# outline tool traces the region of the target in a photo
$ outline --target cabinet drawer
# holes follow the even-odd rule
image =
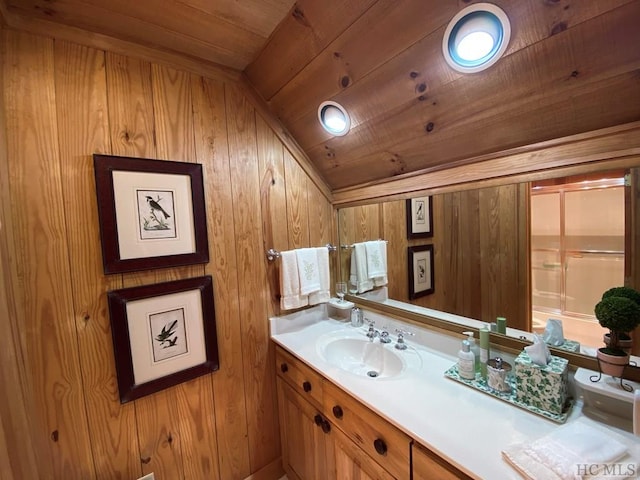
[[[324,386],[324,411],[333,424],[341,430],[370,456],[397,479],[410,479],[410,444],[411,440],[408,436],[339,388],[327,381]]]
[[[471,480],[471,478],[453,466],[425,447],[414,442],[412,446],[412,464],[413,480],[428,480],[436,478],[440,480]]]
[[[314,404],[317,408],[322,408],[323,390],[323,377],[299,360],[278,346],[276,349],[276,363],[277,375],[283,379],[305,398]]]

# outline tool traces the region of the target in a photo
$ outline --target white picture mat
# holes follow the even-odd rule
[[[432,288],[431,259],[432,251],[429,250],[415,252],[413,255],[413,279],[414,293],[418,293]],[[421,273],[420,266],[424,267],[424,272]]]
[[[431,196],[427,196],[423,197],[411,198],[411,231],[413,234],[420,233],[426,233],[430,232],[431,227],[430,210],[431,212],[430,206]]]
[[[127,324],[131,346],[131,355],[134,377],[134,383],[138,385],[207,362],[205,344],[201,293],[199,289],[132,301],[126,304]],[[164,360],[154,362],[152,339],[150,327],[149,316],[161,312],[177,309],[182,307],[185,312],[186,334],[189,351],[184,354]]]
[[[113,185],[120,259],[129,259],[195,253],[196,249],[191,184],[190,176],[185,175],[124,171],[112,171],[113,179]],[[165,190],[174,192],[174,204],[176,213],[175,224],[176,234],[175,238],[148,239],[140,240],[138,233],[139,225],[138,215],[137,190]]]

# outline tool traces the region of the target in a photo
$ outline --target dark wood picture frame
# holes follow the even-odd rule
[[[406,200],[406,215],[407,235],[408,239],[427,238],[433,236],[433,215],[432,196],[425,196],[421,197],[417,197]]]
[[[434,248],[432,244],[427,245],[413,246],[408,247],[408,281],[409,299],[412,300],[426,295],[434,293]]]
[[[122,404],[217,370],[219,365],[212,276],[204,276],[189,279],[109,291],[108,298],[119,393]],[[176,311],[182,313],[183,328],[173,331],[177,321],[173,320]],[[167,344],[172,348],[185,348],[171,357],[166,354]],[[136,377],[157,377],[148,381],[136,382]],[[155,360],[155,348],[166,357]],[[161,321],[154,331],[154,317]],[[157,317],[166,313],[170,316]],[[185,333],[181,338],[179,332]],[[192,365],[194,360],[199,363]],[[164,301],[165,307],[160,306]]]
[[[104,273],[108,274],[205,263],[209,261],[208,242],[202,168],[201,164],[95,154],[93,155]],[[165,203],[165,207],[170,213],[164,210],[161,202]],[[114,184],[114,175],[118,179]]]

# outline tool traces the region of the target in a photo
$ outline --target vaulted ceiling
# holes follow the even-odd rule
[[[513,32],[505,56],[487,71],[465,75],[452,70],[444,61],[441,44],[447,22],[471,0],[275,0],[134,0],[0,0],[6,15],[47,20],[180,54],[207,63],[215,63],[241,71],[306,153],[331,188],[337,190],[410,174],[465,164],[481,169],[477,160],[495,152],[640,119],[640,0],[494,0],[509,16]],[[317,122],[317,106],[326,99],[340,102],[352,116],[352,129],[345,137],[331,137]]]

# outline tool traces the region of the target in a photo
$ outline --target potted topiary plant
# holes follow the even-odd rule
[[[629,361],[629,353],[622,349],[620,343],[621,338],[635,329],[640,323],[640,293],[630,287],[615,287],[605,292],[601,300],[595,307],[595,315],[602,327],[609,329],[609,344],[605,347],[598,349],[597,356],[602,372],[616,377],[620,377]]]
[[[637,291],[631,288],[622,286],[623,287],[614,287],[608,290],[603,294],[602,298],[606,298],[616,296],[626,297],[634,301],[640,305],[640,292]],[[632,343],[633,343],[631,337],[625,332],[619,332],[618,341],[618,347],[628,353],[631,353]],[[603,340],[607,348],[610,344],[610,332],[603,335]]]

